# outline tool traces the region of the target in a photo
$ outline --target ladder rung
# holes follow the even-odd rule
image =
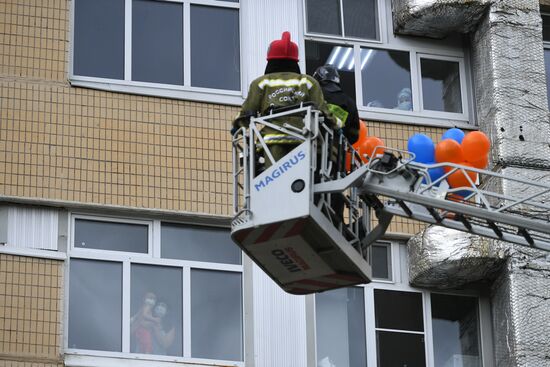
[[[464,215],[460,214],[456,214],[456,215],[455,219],[463,223],[464,225],[468,230],[468,231],[472,231],[472,225],[467,219]]]
[[[412,213],[413,214],[411,210],[406,204],[403,200],[397,200],[397,202],[399,205],[407,215],[407,216],[412,217]]]
[[[518,230],[518,234],[522,235],[531,246],[535,245],[534,244],[534,240],[533,239],[529,233],[525,228],[519,228]]]
[[[487,222],[490,228],[494,231],[497,236],[497,237],[501,238],[503,237],[503,233],[499,227],[492,221],[487,220],[486,222]]]
[[[442,218],[437,211],[432,207],[428,207],[425,209],[427,209],[431,216],[435,219],[437,223],[440,223],[442,220]]]

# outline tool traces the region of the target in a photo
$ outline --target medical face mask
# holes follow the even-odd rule
[[[154,311],[154,315],[161,318],[165,316],[166,314],[166,307],[162,306],[163,305],[159,305],[155,307]]]
[[[154,306],[156,303],[156,299],[151,297],[147,297],[145,300],[145,304],[149,306]]]

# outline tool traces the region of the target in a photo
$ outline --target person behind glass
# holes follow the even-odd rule
[[[339,73],[335,67],[331,65],[325,65],[317,68],[312,76],[320,83],[325,99],[332,114],[343,121],[342,133],[351,145],[359,139],[359,130],[360,124],[358,112],[355,101],[342,91]],[[336,219],[339,223],[343,221],[344,202],[343,196],[337,194],[332,196],[332,207],[336,215]],[[339,145],[339,137],[335,136],[335,149],[339,149],[341,152],[334,155],[339,158],[333,174],[344,171],[345,161],[345,154]]]
[[[135,339],[135,348],[134,352],[138,353],[151,354],[153,351],[153,328],[161,320],[157,317],[154,317],[153,313],[153,309],[156,303],[156,295],[152,292],[147,292],[143,298],[143,302],[139,310],[135,315],[131,317],[130,324],[130,331]]]
[[[168,331],[165,330],[164,319],[168,311],[167,304],[163,302],[158,302],[155,306],[153,310],[153,315],[158,321],[153,324],[152,353],[159,355],[168,355],[168,350],[174,342],[175,336],[175,328],[171,327]]]
[[[233,122],[232,135],[236,132],[239,127],[248,126],[248,117],[266,114],[271,110],[282,107],[297,105],[303,102],[313,102],[316,106],[326,117],[326,122],[332,129],[339,129],[342,125],[342,121],[332,116],[323,97],[322,91],[317,81],[309,75],[302,74],[299,67],[298,45],[291,41],[291,36],[289,32],[283,32],[281,39],[271,42],[267,54],[267,65],[263,76],[256,78],[250,85],[248,95],[237,117]],[[261,133],[275,160],[279,160],[303,141],[298,138],[268,127],[263,127]],[[289,116],[282,118],[270,120],[274,124],[282,127],[284,123],[300,128],[303,128],[303,118],[298,116]],[[271,166],[271,162],[266,158],[265,167]]]

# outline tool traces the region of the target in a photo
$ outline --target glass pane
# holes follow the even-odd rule
[[[70,259],[69,295],[69,327],[68,344],[69,348],[109,351],[121,351],[122,345],[122,263],[106,262],[90,260]]]
[[[316,325],[317,359],[318,365],[329,366],[366,366],[366,352],[364,292],[362,288],[351,287],[320,293],[315,296],[316,308]]]
[[[237,9],[209,7],[205,6],[191,6],[191,85],[199,87],[232,90],[240,90],[240,57],[239,24],[239,14]]]
[[[448,112],[462,113],[462,106],[460,81],[459,62],[427,59],[421,59],[422,86],[423,100],[423,106],[425,110],[430,110]]]
[[[542,15],[543,26],[543,41],[550,41],[550,15]]]
[[[374,278],[383,279],[391,279],[390,253],[391,251],[389,245],[372,245],[372,269]]]
[[[381,331],[377,331],[377,342],[378,360],[377,366],[382,367],[403,366],[410,367],[426,367],[425,356],[424,335],[418,334],[410,334]],[[440,365],[435,366],[445,367]]]
[[[378,39],[377,30],[377,21],[376,0],[343,0],[344,22],[344,32],[346,37],[355,37],[369,39]]]
[[[410,61],[409,52],[368,49],[361,49],[361,66],[363,89],[363,102],[365,106],[383,108],[403,110],[413,110],[411,86]]]
[[[415,292],[403,292],[374,289],[375,303],[376,328],[380,328],[404,330],[417,331],[423,331],[423,317],[422,294]]]
[[[161,236],[161,257],[166,258],[234,264],[241,264],[241,250],[231,241],[229,230],[207,227],[172,224],[164,224],[163,222]]]
[[[73,69],[75,75],[99,77],[117,79],[124,79],[124,0],[77,0],[75,4],[74,23],[74,60]]]
[[[333,44],[323,43],[312,41],[306,41],[306,73],[312,76],[317,67],[329,64],[337,66],[341,81],[341,85],[344,92],[354,100],[356,95],[355,90],[354,56],[353,47],[346,47]]]
[[[242,298],[241,273],[235,273],[192,269],[191,275],[191,327],[192,357],[224,360],[243,361],[242,333]]]
[[[159,83],[183,85],[183,5],[178,3],[143,0],[133,0],[132,5],[132,80]]]
[[[469,367],[477,367],[481,366],[479,339],[479,332],[478,307],[477,299],[473,297],[467,297],[433,294],[431,295],[432,323],[434,346],[434,360],[436,366]]]
[[[340,0],[306,0],[307,22],[307,32],[337,35],[342,35],[341,27],[341,23]]]
[[[110,222],[82,219],[75,219],[75,235],[74,246],[77,248],[84,248],[117,251],[123,251],[144,253],[148,253],[148,226],[143,224],[137,224]]]
[[[174,268],[157,266],[133,264],[131,268],[131,290],[130,351],[134,353],[179,356],[183,356],[182,345],[182,295],[183,289],[181,268]]]
[[[550,105],[550,49],[544,49],[544,56],[546,72],[546,77],[547,95],[549,107]]]

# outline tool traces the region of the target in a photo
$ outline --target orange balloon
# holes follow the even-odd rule
[[[366,155],[370,158],[373,156],[375,148],[378,146],[384,146],[384,142],[380,138],[372,136],[366,138],[358,148],[358,151],[362,158],[365,163],[369,160],[364,156]],[[379,148],[376,152],[376,154],[384,154],[384,148]]]
[[[458,163],[464,161],[463,153],[461,145],[456,141],[451,139],[447,139],[440,142],[436,145],[435,152],[435,158],[436,162],[441,163],[449,162],[454,163]]]
[[[477,179],[477,173],[472,171],[465,170],[466,174],[461,170],[457,170],[447,177],[448,182],[450,187],[454,188],[463,187],[473,187],[468,180],[467,175],[471,179],[474,185]],[[468,167],[474,167],[470,163],[466,162],[460,162],[461,165]]]
[[[489,152],[490,148],[490,141],[486,134],[480,131],[473,131],[467,134],[466,134],[461,144],[465,160],[472,162],[479,160],[483,157],[487,156]]]
[[[468,161],[473,167],[481,169],[484,169],[488,167],[488,155],[486,155],[475,161]]]
[[[368,134],[368,130],[365,123],[361,120],[359,122],[359,132],[358,139],[352,146],[357,150],[364,140],[365,139],[367,138]]]

